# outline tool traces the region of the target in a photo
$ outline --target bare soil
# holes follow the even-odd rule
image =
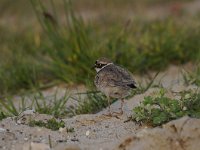
[[[69,148],[88,150],[107,150],[116,148],[125,137],[133,136],[137,136],[142,133],[147,129],[152,130],[151,127],[144,126],[140,126],[132,121],[126,121],[132,113],[132,109],[138,105],[143,100],[145,96],[154,95],[159,92],[159,88],[151,88],[143,94],[136,95],[126,101],[124,109],[125,113],[121,116],[117,117],[110,117],[103,115],[108,111],[105,109],[96,114],[79,115],[71,118],[67,118],[63,119],[67,128],[74,128],[74,132],[67,132],[66,129],[62,129],[62,128],[58,131],[53,131],[49,129],[38,127],[31,127],[27,125],[30,119],[39,120],[46,120],[52,118],[52,116],[41,114],[35,113],[31,111],[27,111],[23,113],[19,116],[5,119],[0,122],[0,149],[11,149],[16,150],[27,149],[48,149],[51,147],[54,149],[65,149]],[[167,89],[167,96],[174,98],[178,98],[176,93],[184,90],[193,89],[193,90],[199,88],[194,85],[185,86],[181,71],[184,68],[191,68],[191,63],[183,67],[171,66],[165,71],[161,73],[156,79],[154,85],[161,85]],[[120,101],[117,101],[111,105],[112,111],[117,111],[120,105]],[[59,89],[54,88],[43,92],[47,95],[53,93]],[[136,77],[138,82],[142,80]],[[60,97],[62,93],[60,89]],[[66,105],[72,105],[70,103]],[[84,91],[84,88],[81,89]]]

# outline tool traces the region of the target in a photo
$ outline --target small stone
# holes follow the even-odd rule
[[[35,112],[35,110],[25,110],[25,111],[21,113],[24,115],[33,115]]]
[[[6,129],[2,128],[0,128],[0,133],[5,132],[6,132]]]
[[[180,144],[177,140],[175,143],[176,146],[180,146]]]
[[[105,128],[109,128],[109,125],[106,125]]]
[[[171,90],[176,93],[180,93],[180,92],[185,90],[185,86],[183,85],[174,85]]]
[[[88,129],[86,132],[86,136],[89,136],[90,132]]]
[[[186,109],[187,111],[187,107],[183,107],[184,112]]]
[[[62,132],[66,132],[67,128],[66,130],[66,127],[62,128],[61,126],[59,129],[59,132],[64,133]]]
[[[39,132],[43,130],[42,129],[41,127],[37,127],[37,131]]]
[[[78,142],[80,140],[76,138],[72,138],[71,141],[76,142]]]
[[[17,120],[17,123],[18,125],[21,124],[21,120]]]

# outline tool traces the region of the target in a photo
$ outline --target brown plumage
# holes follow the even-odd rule
[[[135,83],[135,82],[131,73],[127,70],[119,66],[112,63],[109,59],[105,58],[101,58],[97,60],[95,64],[95,68],[97,72],[94,83],[98,89],[108,97],[109,107],[109,112],[110,110],[110,98],[117,98],[122,100],[121,109],[121,114],[123,113],[122,109],[123,105],[123,99],[129,95],[131,90],[131,89],[136,88]]]

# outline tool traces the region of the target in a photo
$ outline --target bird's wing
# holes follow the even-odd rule
[[[100,71],[99,71],[98,75],[100,80],[106,84],[110,86],[127,86],[131,88],[134,88],[135,86],[135,82],[130,72],[123,68],[119,66],[114,65],[110,65],[108,66],[107,66]]]

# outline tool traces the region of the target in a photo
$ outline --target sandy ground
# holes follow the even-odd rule
[[[18,117],[8,118],[5,119],[0,122],[0,149],[27,150],[31,147],[31,149],[49,149],[49,140],[54,150],[55,149],[63,149],[72,146],[71,148],[87,150],[105,150],[113,148],[118,144],[119,144],[121,139],[129,135],[135,135],[148,127],[144,126],[140,126],[132,121],[125,122],[132,113],[132,109],[138,105],[143,100],[145,96],[153,95],[158,94],[159,88],[151,88],[143,94],[136,95],[126,101],[124,109],[125,113],[117,118],[115,117],[108,117],[101,114],[106,114],[107,110],[105,109],[100,112],[96,114],[79,115],[74,117],[70,118],[63,119],[67,128],[74,128],[74,132],[67,132],[66,129],[61,129],[58,131],[52,131],[49,129],[37,127],[30,127],[26,124],[29,122],[30,118],[36,120],[46,120],[52,118],[52,116],[41,114],[34,113],[31,111],[27,111],[23,113]],[[193,68],[192,64],[188,64],[183,67],[171,66],[165,71],[159,74],[155,81],[154,85],[159,85],[167,89],[167,96],[177,98],[177,92],[190,89],[195,89],[199,88],[193,85],[187,86],[184,83],[181,72],[183,68]],[[118,111],[121,102],[117,101],[111,105],[112,111]],[[43,92],[47,95],[52,93],[58,90],[55,87]],[[65,92],[60,91],[60,95]],[[66,105],[71,105],[72,101]],[[138,76],[137,80],[141,80]],[[84,91],[84,87],[80,89]]]

